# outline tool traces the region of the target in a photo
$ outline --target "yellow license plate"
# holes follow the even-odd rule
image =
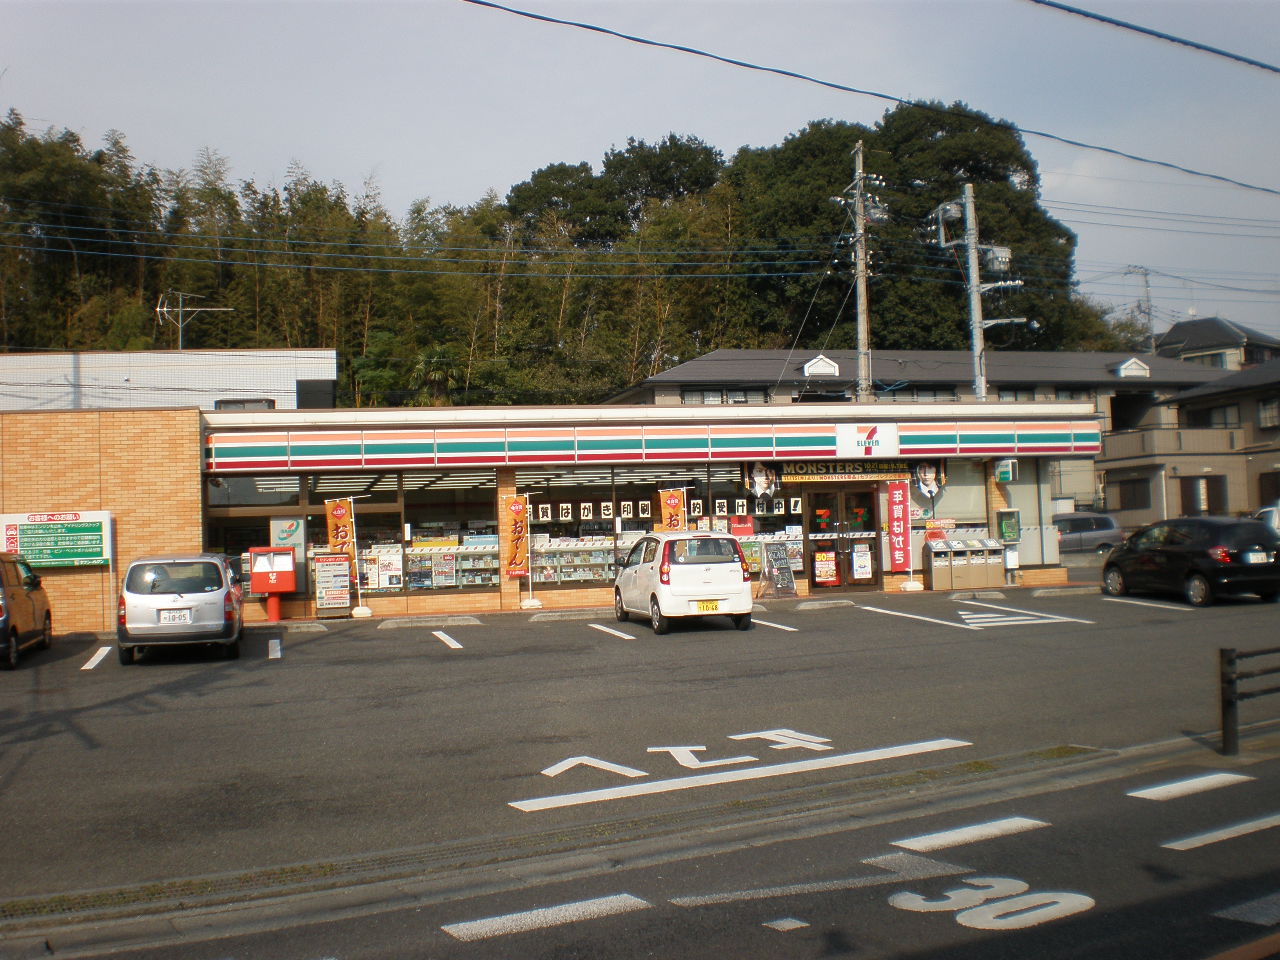
[[[697,601],[697,608],[699,613],[716,613],[719,609],[719,601]]]

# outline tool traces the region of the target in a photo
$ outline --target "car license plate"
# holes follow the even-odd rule
[[[716,613],[719,609],[719,601],[709,600],[697,601],[697,608],[699,613]]]
[[[191,611],[188,609],[169,609],[160,611],[160,624],[191,624]]]
[[[1269,557],[1267,553],[1263,552],[1248,552],[1243,555],[1243,559],[1246,564],[1264,564],[1269,561]]]

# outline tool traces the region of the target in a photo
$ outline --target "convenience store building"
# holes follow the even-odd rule
[[[363,600],[377,616],[489,611],[609,605],[616,561],[641,533],[663,524],[663,503],[678,491],[689,528],[734,532],[755,564],[784,549],[799,595],[899,589],[909,581],[929,585],[925,543],[938,539],[966,541],[1000,537],[997,520],[1017,511],[1016,583],[1062,583],[1047,478],[1065,461],[1093,458],[1100,446],[1099,425],[1088,403],[924,403],[698,407],[623,406],[220,411],[198,409],[0,412],[0,440],[6,449],[42,449],[39,470],[6,472],[0,483],[0,513],[6,516],[97,511],[111,516],[112,555],[105,564],[42,568],[57,616],[57,631],[113,629],[119,566],[141,553],[204,549],[240,554],[250,547],[289,544],[305,562],[327,549],[326,500],[354,498]],[[510,577],[515,497],[528,505],[528,576]],[[315,598],[302,590],[282,601],[285,618],[315,615]],[[249,602],[246,618],[264,617],[263,604]]]

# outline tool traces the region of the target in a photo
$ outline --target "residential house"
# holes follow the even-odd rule
[[[1280,358],[1280,339],[1235,322],[1216,317],[1190,319],[1178,322],[1156,339],[1156,351],[1161,356],[1175,358],[1221,370],[1240,370]]]

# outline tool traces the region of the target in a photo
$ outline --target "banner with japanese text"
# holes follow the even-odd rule
[[[661,512],[661,531],[670,532],[678,532],[687,530],[686,494],[683,488],[663,490],[659,491],[659,496]]]
[[[509,534],[507,540],[507,557],[506,576],[510,578],[522,578],[528,576],[529,547],[528,534],[528,504],[526,495],[516,495],[510,497],[507,506],[510,515]]]
[[[352,568],[354,571],[356,558],[355,528],[353,502],[349,497],[344,499],[329,500],[325,502],[329,551],[335,553],[345,553],[350,559]]]
[[[892,481],[885,484],[888,495],[888,527],[890,572],[911,572],[909,483],[905,481]]]

